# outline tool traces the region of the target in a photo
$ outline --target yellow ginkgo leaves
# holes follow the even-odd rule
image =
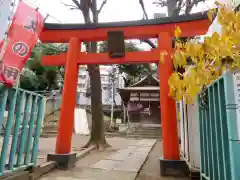
[[[181,50],[176,50],[174,54],[173,61],[174,66],[175,68],[180,67],[185,67],[187,65],[187,61],[185,53]]]
[[[176,70],[180,67],[185,68],[185,72],[181,74],[180,72],[174,72],[169,79],[169,89],[170,87],[169,95],[178,100],[184,98],[186,102],[191,102],[200,92],[202,88],[207,86],[220,76],[226,69],[235,70],[237,69],[240,70],[240,11],[235,11],[226,6],[216,3],[219,8],[218,9],[217,17],[220,24],[222,28],[222,34],[214,33],[211,36],[205,37],[203,42],[201,42],[190,40],[186,42],[180,42],[181,29],[178,27],[176,27],[175,34],[177,41],[175,45],[175,51],[173,55],[173,63]],[[208,18],[212,21],[217,10],[213,10],[208,13]],[[161,58],[162,58],[164,54],[161,54]]]
[[[167,54],[167,52],[166,51],[162,51],[161,53],[160,51],[160,63],[163,64],[164,63],[164,59]]]
[[[181,34],[181,30],[179,26],[177,26],[175,30],[174,34],[176,38],[179,38]]]
[[[174,97],[178,102],[181,99],[183,94],[182,89],[183,83],[181,79],[180,78],[178,73],[174,72],[169,79],[168,83],[169,85],[169,96]]]

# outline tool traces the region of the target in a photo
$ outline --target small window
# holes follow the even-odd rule
[[[105,81],[105,79],[106,79],[104,75],[101,76],[101,81]]]
[[[86,75],[79,75],[79,76],[81,79],[85,79],[86,77]]]
[[[84,84],[79,84],[79,86],[78,84],[79,88],[84,88]]]

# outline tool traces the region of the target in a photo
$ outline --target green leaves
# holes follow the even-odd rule
[[[33,50],[32,49],[32,54],[25,67],[27,70],[23,72],[20,78],[20,87],[27,90],[34,91],[50,90],[59,88],[58,87],[58,80],[60,75],[59,68],[57,67],[52,67],[42,66],[41,64],[41,60],[43,55],[56,55],[61,53],[67,51],[67,45],[63,44],[37,44]]]

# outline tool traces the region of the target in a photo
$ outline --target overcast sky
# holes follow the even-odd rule
[[[143,13],[140,5],[139,4],[139,0],[107,0],[107,4],[104,7],[99,17],[99,21],[102,22],[125,21],[142,19]],[[66,4],[72,4],[72,0],[27,0],[32,2],[39,7],[41,11],[45,14],[49,14],[50,15],[46,22],[56,22],[60,21],[62,23],[80,23],[84,21],[81,14],[78,10],[73,11],[61,3],[62,2]],[[166,8],[157,7],[152,3],[156,0],[144,0],[145,5],[149,18],[153,18],[154,13],[166,13]],[[206,10],[210,5],[212,0],[208,0],[209,2],[204,4],[200,4],[198,7],[194,8],[194,12]],[[100,6],[103,0],[98,0],[98,6]]]
[[[81,12],[78,10],[69,10],[69,7],[67,7],[62,3],[73,5],[72,0],[25,0],[32,3],[39,8],[41,13],[45,16],[49,14],[46,22],[51,23],[83,23],[83,18]],[[107,2],[99,16],[99,22],[109,22],[139,20],[143,18],[143,13],[140,5],[138,0],[107,0]],[[152,3],[156,0],[144,0],[145,7],[149,18],[153,18],[155,13],[166,13],[166,8],[157,7]],[[200,3],[198,6],[193,9],[193,12],[198,12],[206,10],[212,7],[214,0],[208,0],[204,4]],[[140,41],[134,41],[139,48],[147,50],[151,49],[149,45],[144,43],[140,43]],[[98,0],[98,8],[103,1],[104,0]]]

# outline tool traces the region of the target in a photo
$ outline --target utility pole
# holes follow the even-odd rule
[[[112,67],[112,73],[110,77],[112,82],[111,85],[112,83],[112,94],[111,109],[111,125],[113,125],[114,113],[114,108],[115,94],[115,77],[116,69],[114,65]]]

